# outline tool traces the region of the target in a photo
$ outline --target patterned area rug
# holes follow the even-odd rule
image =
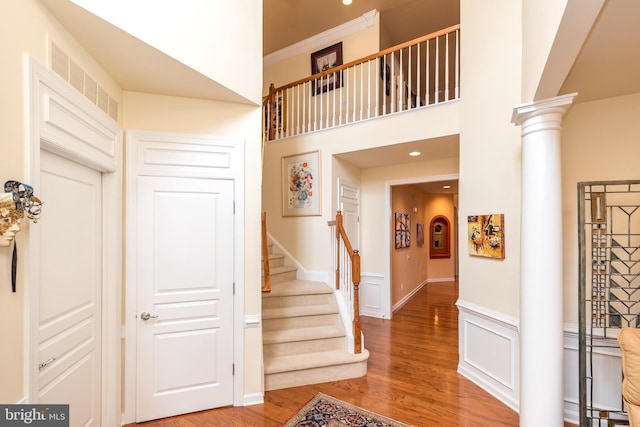
[[[319,393],[308,403],[293,417],[282,427],[395,427],[409,427],[408,425],[395,421],[391,419],[371,412],[321,393]]]

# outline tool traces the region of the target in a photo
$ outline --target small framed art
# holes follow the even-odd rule
[[[321,210],[320,151],[309,152],[282,157],[282,212],[283,216],[308,216],[321,215]]]
[[[312,75],[324,72],[343,64],[342,53],[342,41],[333,45],[318,51],[311,54],[311,73]],[[312,81],[312,95],[324,93],[330,90],[342,87],[342,71],[330,73]]]

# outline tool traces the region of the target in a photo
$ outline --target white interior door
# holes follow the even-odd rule
[[[359,208],[359,188],[340,179],[339,186],[339,208],[343,215],[343,225],[351,243],[354,249],[360,250]]]
[[[37,196],[45,202],[46,211],[36,225],[40,230],[40,280],[38,308],[37,348],[40,368],[37,376],[38,403],[69,403],[71,426],[99,426],[101,422],[101,350],[102,238],[102,180],[100,172],[45,151],[41,151],[41,178]]]
[[[137,302],[137,358],[136,421],[143,421],[233,404],[233,322],[234,184],[232,180],[139,176],[136,181],[137,207],[136,217],[137,241],[136,265],[128,268],[136,268]]]

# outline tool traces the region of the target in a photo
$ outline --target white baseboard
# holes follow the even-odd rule
[[[427,281],[423,281],[425,282],[420,283],[417,287],[408,294],[395,304],[393,305],[392,310],[394,312],[401,308],[404,305],[424,286],[427,284]]]
[[[427,279],[427,283],[431,283],[450,282],[455,282],[455,277],[449,277],[445,278],[431,278]]]
[[[264,395],[261,393],[254,393],[250,394],[246,394],[244,395],[243,406],[249,406],[259,404],[263,404],[264,402]]]

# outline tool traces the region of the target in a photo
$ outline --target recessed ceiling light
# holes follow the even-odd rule
[[[342,0],[343,4],[346,5],[350,5],[352,2],[352,0]]]
[[[417,156],[421,155],[421,152],[417,151],[412,151],[414,152],[410,152],[409,155],[412,156]]]
[[[450,189],[451,187],[451,185],[443,185],[443,187],[441,188],[446,189]]]

